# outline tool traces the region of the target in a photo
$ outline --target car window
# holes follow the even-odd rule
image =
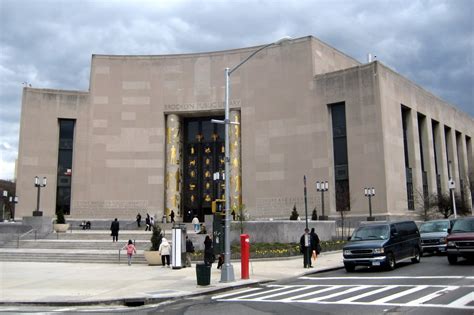
[[[449,227],[449,221],[433,221],[431,222],[427,222],[423,223],[420,227],[420,232],[423,233],[430,233],[443,232],[447,232]]]
[[[352,241],[371,240],[384,240],[389,238],[389,227],[386,225],[380,225],[378,226],[366,226],[358,228],[353,234],[351,238]]]
[[[474,220],[472,219],[460,219],[455,222],[455,223],[452,230],[453,233],[472,232],[474,232]]]

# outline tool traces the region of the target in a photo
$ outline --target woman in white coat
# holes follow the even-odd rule
[[[159,254],[160,252],[163,267],[165,267],[165,258],[166,260],[166,264],[169,268],[170,266],[170,258],[171,246],[167,240],[166,238],[162,238],[162,241],[159,247]]]

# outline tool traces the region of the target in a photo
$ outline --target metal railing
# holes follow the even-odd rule
[[[37,231],[36,229],[32,229],[20,235],[18,235],[17,240],[17,248],[20,248],[20,242],[21,238],[23,238],[28,235],[34,232],[34,239],[36,242],[37,238]]]

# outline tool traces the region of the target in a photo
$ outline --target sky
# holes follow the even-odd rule
[[[312,0],[287,0],[219,0],[149,0],[67,0],[0,0],[0,179],[13,179],[15,162],[18,154],[22,89],[25,84],[38,88],[50,88],[88,91],[89,85],[91,54],[126,54],[153,55],[212,51],[266,44],[287,36],[295,38],[312,35],[363,63],[367,61],[367,52],[377,56],[377,60],[473,117],[474,113],[474,0]]]

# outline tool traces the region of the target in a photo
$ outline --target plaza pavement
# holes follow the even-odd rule
[[[31,304],[58,305],[124,304],[136,301],[143,301],[147,304],[188,296],[215,293],[241,286],[288,278],[329,269],[343,267],[341,251],[321,253],[312,269],[303,269],[302,256],[282,259],[254,260],[250,262],[250,280],[240,280],[240,261],[232,261],[236,282],[220,283],[220,271],[214,263],[211,273],[211,284],[207,286],[197,286],[195,263],[191,268],[174,269],[138,264],[128,266],[126,262],[119,264],[64,263],[22,262],[0,262],[0,305]]]

